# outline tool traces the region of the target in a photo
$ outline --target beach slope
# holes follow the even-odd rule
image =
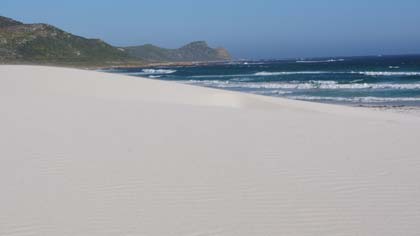
[[[191,86],[168,82],[90,71],[49,67],[25,66],[0,66],[0,235],[43,235],[47,236],[74,235],[80,236],[127,235],[165,236],[170,235],[200,236],[205,235],[350,235],[419,235],[420,228],[420,117],[355,108],[295,101]]]

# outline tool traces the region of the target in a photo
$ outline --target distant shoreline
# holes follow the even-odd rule
[[[191,66],[200,66],[215,65],[224,64],[229,61],[195,61],[191,62],[152,62],[146,63],[142,65],[129,65],[131,64],[123,65],[118,65],[106,67],[101,67],[97,69],[107,69],[116,68],[114,69],[123,68],[138,68],[149,67],[153,68],[160,67],[170,67]]]

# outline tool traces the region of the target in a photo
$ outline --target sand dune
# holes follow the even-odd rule
[[[189,236],[224,235],[420,235],[420,117],[356,108],[310,103],[188,86],[179,84],[83,70],[29,66],[0,66],[0,235],[75,235],[79,236],[108,235],[184,235]]]

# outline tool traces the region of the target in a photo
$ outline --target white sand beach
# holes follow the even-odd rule
[[[189,236],[220,235],[255,236],[300,235],[350,235],[412,236],[420,234],[420,116],[297,101],[197,87],[168,82],[83,70],[36,66],[0,66],[0,235],[86,236],[123,235],[166,236],[170,235]]]

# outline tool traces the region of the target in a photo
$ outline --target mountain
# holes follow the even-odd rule
[[[12,19],[1,16],[0,17],[0,28],[11,26],[20,25],[24,24],[18,21],[16,21]]]
[[[99,39],[89,39],[73,35],[53,26],[46,24],[25,24],[6,17],[0,17],[0,62],[7,63],[38,63],[61,64],[101,65],[110,64],[120,64],[127,63],[134,60],[124,50],[112,46]]]
[[[216,48],[214,49],[208,46],[208,44],[204,41],[196,41],[188,44],[178,49],[168,49],[159,47],[149,44],[138,46],[126,47],[124,48],[128,53],[131,56],[142,60],[160,62],[179,62],[202,61],[221,61],[230,60],[231,56],[227,50],[223,48]]]
[[[99,39],[90,39],[71,34],[51,25],[45,24],[27,24],[5,17],[0,16],[0,64],[11,63],[46,64],[85,66],[116,66],[143,65],[149,62],[183,62],[206,61],[214,61],[229,60],[230,56],[226,49],[220,48],[213,49],[208,46],[206,42],[202,41],[191,43],[179,49],[166,49],[150,45],[122,48],[114,47]]]

